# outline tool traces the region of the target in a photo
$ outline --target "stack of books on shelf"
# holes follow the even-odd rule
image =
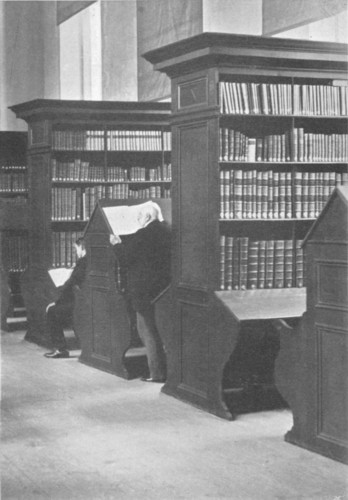
[[[27,179],[26,166],[19,166],[1,166],[0,173],[0,193],[23,193],[27,192],[28,188]]]
[[[79,158],[75,158],[73,161],[65,162],[59,161],[55,159],[51,159],[52,169],[52,181],[57,182],[71,181],[76,182],[87,182],[104,181],[104,165],[92,165],[87,161],[83,161]]]
[[[282,288],[299,287],[305,286],[304,266],[302,240],[280,240],[252,240],[248,237],[233,237],[226,235],[220,235],[220,290],[236,290]]]
[[[75,265],[76,261],[76,254],[74,250],[74,244],[78,238],[83,236],[83,232],[69,231],[64,231],[60,232],[52,232],[52,267],[56,268],[63,267],[71,267]]]
[[[2,249],[2,260],[5,264],[7,271],[12,272],[20,272],[24,271],[27,265],[28,261],[28,239],[27,235],[21,234],[16,234],[5,232],[3,244]]]
[[[137,198],[141,199],[148,198],[170,198],[170,188],[156,185],[147,187],[130,188],[129,183],[118,183],[111,185],[97,185],[85,188],[77,187],[71,188],[53,187],[51,191],[51,221],[87,221],[90,217],[94,209],[96,202],[101,199],[122,199]]]
[[[106,178],[103,165],[94,165],[87,161],[83,161],[79,158],[75,158],[73,161],[65,162],[52,159],[52,182],[117,182],[122,181],[126,182],[141,181],[162,181],[171,182],[171,164],[166,163],[162,165],[151,167],[144,167],[136,166],[124,167],[112,165],[107,165]]]
[[[328,171],[312,172],[297,171],[293,173],[274,170],[262,170],[222,169],[220,173],[220,219],[280,219],[303,218],[313,218],[318,216],[336,185],[348,183],[348,173],[344,173]]]
[[[52,132],[52,147],[54,150],[69,151],[103,151],[105,148],[105,137],[104,130],[56,130]]]
[[[248,114],[281,115],[319,116],[347,116],[348,108],[348,88],[344,82],[334,80],[333,85],[312,85],[304,84],[276,83],[234,82],[224,81],[219,83],[219,89],[220,111],[223,114]]]
[[[241,131],[232,129],[227,127],[220,127],[220,161],[257,162],[330,162],[344,162],[348,161],[348,133],[334,133],[328,134],[305,131],[303,127],[298,127],[280,134],[275,134],[265,135],[261,137],[251,137]]]
[[[107,132],[107,151],[171,151],[171,132],[163,132],[160,130],[111,130]]]

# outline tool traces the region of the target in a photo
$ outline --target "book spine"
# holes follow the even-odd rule
[[[233,255],[234,243],[234,238],[229,236],[226,239],[226,246],[225,275],[226,273],[225,280],[225,289],[228,290],[232,290],[233,288],[233,273],[234,259]]]
[[[268,288],[273,288],[274,282],[274,248],[275,244],[274,240],[267,240],[266,243],[266,259],[265,280],[265,287]]]
[[[225,264],[226,263],[225,256],[226,239],[225,235],[220,235],[220,290],[225,290],[226,269]]]
[[[248,260],[247,283],[247,289],[256,289],[258,286],[258,263],[259,241],[251,241],[249,245],[248,254]]]
[[[242,193],[243,185],[243,171],[241,170],[235,170],[234,175],[234,191],[233,195],[234,205],[234,214],[236,219],[242,219],[243,213],[243,197],[242,199],[243,191]]]
[[[276,240],[274,243],[274,288],[284,288],[284,271],[285,255],[285,242],[282,240]]]
[[[273,205],[272,210],[274,220],[275,219],[279,219],[279,173],[280,172],[277,171],[273,172]]]
[[[262,239],[259,243],[258,267],[258,288],[260,289],[264,289],[266,281],[265,282],[266,274],[266,241]]]
[[[296,283],[296,287],[301,287],[305,286],[304,275],[304,258],[302,245],[303,241],[301,240],[296,240],[295,253],[295,261]]]
[[[239,238],[233,238],[233,250],[232,261],[233,265],[232,288],[234,290],[239,290],[240,286],[240,249]]]
[[[239,289],[241,290],[245,290],[247,289],[248,267],[248,254],[249,238],[247,237],[241,237],[240,239],[239,237],[240,249],[240,260],[239,283]]]
[[[293,241],[291,240],[285,240],[284,245],[284,287],[289,288],[293,286]]]

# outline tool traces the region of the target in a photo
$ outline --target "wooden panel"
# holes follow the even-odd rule
[[[348,332],[343,330],[321,327],[317,326],[316,330],[317,334],[317,354],[318,376],[318,433],[320,437],[336,442],[344,443],[348,446],[348,421],[346,417],[348,412]]]
[[[178,85],[178,99],[179,109],[187,108],[206,104],[208,99],[208,92],[207,88],[208,82],[207,78],[200,78],[192,81],[183,83]]]
[[[180,155],[179,160],[179,187],[181,195],[181,207],[179,228],[180,238],[180,282],[193,285],[202,286],[207,286],[207,275],[206,271],[208,264],[207,254],[208,236],[207,231],[208,209],[207,199],[208,193],[208,170],[207,166],[208,156],[208,147],[207,143],[208,131],[207,121],[187,127],[183,126],[179,128]]]
[[[327,307],[337,309],[348,310],[348,290],[347,286],[348,278],[348,268],[347,263],[343,263],[331,261],[316,261],[317,283],[317,305],[321,307]]]
[[[209,342],[207,322],[207,308],[197,305],[181,303],[180,305],[182,341],[181,346],[182,374],[181,379],[183,384],[193,392],[202,397],[206,397],[209,367]]]
[[[32,231],[30,236],[31,246],[29,256],[33,264],[37,264],[43,266],[50,266],[51,262],[50,256],[51,242],[51,230],[50,217],[47,217],[47,214],[51,214],[51,196],[50,183],[49,155],[34,155],[29,159],[30,165],[30,213],[31,223],[29,222]]]
[[[38,122],[34,122],[30,124],[29,131],[30,146],[35,146],[42,145],[48,143],[48,125],[47,121],[42,121]]]
[[[91,267],[91,274],[93,275],[95,274],[99,276],[107,276],[110,271],[110,248],[105,248],[107,247],[101,245],[99,246],[94,245],[89,248],[90,253]]]
[[[96,289],[92,289],[92,333],[93,337],[92,344],[93,355],[96,355],[108,360],[111,360],[110,356],[111,350],[111,327],[109,319],[109,311],[108,290]]]

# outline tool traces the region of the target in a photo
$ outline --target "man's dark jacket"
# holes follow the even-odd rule
[[[134,234],[122,237],[122,243],[114,245],[114,250],[121,266],[125,266],[127,274],[127,292],[136,311],[140,311],[149,307],[152,301],[170,282],[171,241],[170,236],[170,229],[166,223],[155,220],[145,227],[139,230]]]
[[[64,284],[60,289],[59,293],[59,297],[57,301],[56,300],[56,305],[64,306],[69,305],[73,308],[74,302],[74,286],[80,287],[84,281],[86,272],[87,264],[87,256],[84,256],[77,260],[76,264],[70,277]]]

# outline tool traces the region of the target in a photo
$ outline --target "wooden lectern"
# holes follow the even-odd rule
[[[348,185],[337,187],[320,215],[308,233],[304,242],[307,274],[307,308],[297,328],[291,329],[284,323],[279,326],[281,347],[276,364],[276,382],[278,389],[289,404],[293,413],[294,425],[285,437],[286,441],[303,447],[342,462],[348,463],[348,278]]]
[[[88,263],[87,276],[77,303],[75,319],[75,329],[81,343],[81,354],[80,361],[89,365],[128,379],[141,375],[146,369],[146,356],[144,347],[139,347],[135,323],[135,314],[127,297],[126,289],[120,278],[120,271],[109,238],[112,231],[108,218],[104,209],[110,207],[131,206],[141,204],[149,200],[128,200],[100,200],[97,204],[85,231]],[[171,225],[171,199],[152,199],[160,207],[165,221]],[[168,316],[164,311],[163,316]]]

